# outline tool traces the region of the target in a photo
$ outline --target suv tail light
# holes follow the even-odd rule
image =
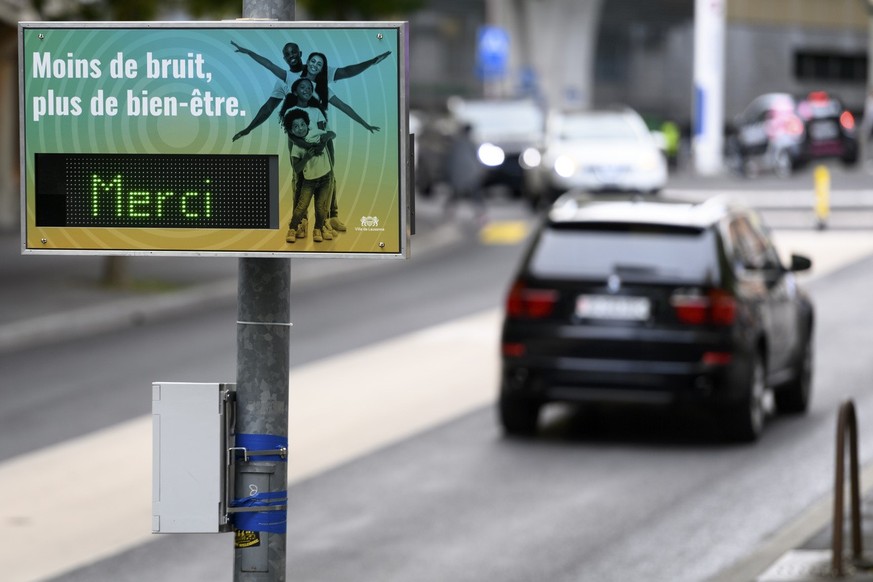
[[[855,127],[855,119],[852,113],[848,111],[843,111],[840,117],[840,123],[845,130],[852,131]]]
[[[550,316],[553,312],[558,298],[557,290],[529,288],[522,282],[516,282],[511,288],[506,301],[506,312],[508,316],[517,318],[538,319]]]
[[[711,289],[705,292],[694,289],[678,289],[671,297],[670,302],[680,322],[692,325],[702,325],[706,324],[719,325],[730,325],[736,320],[736,299],[724,289]]]

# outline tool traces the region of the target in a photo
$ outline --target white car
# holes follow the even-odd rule
[[[668,172],[666,158],[657,140],[638,113],[630,109],[616,110],[593,110],[553,113],[548,120],[545,147],[540,150],[528,150],[522,158],[527,171],[528,188],[539,202],[551,203],[558,195],[569,190],[656,193],[666,185]]]

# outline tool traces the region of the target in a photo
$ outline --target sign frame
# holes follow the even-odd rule
[[[21,177],[21,254],[323,258],[408,258],[414,218],[408,91],[408,23],[399,21],[357,22],[240,20],[232,21],[114,22],[19,22],[20,165]],[[271,200],[270,228],[245,229],[212,227],[206,222],[190,227],[168,227],[103,225],[96,211],[98,194],[66,184],[59,188],[57,174],[36,176],[36,154],[83,155],[84,160],[124,154],[151,169],[149,157],[277,156],[278,176],[270,176]],[[265,121],[238,138],[281,81],[278,72],[255,58],[254,53],[288,70],[280,52],[285,42],[299,45],[300,60],[317,51],[331,63],[330,74],[364,65],[363,70],[333,78],[328,91],[331,107],[325,106],[328,128],[313,135],[333,134],[334,147],[329,158],[341,218],[349,229],[330,241],[312,242],[313,212],[310,208],[308,236],[290,244],[286,239],[296,203],[298,176],[291,164],[291,155],[301,156],[302,149],[295,150],[279,125],[278,106]],[[172,179],[155,169],[145,178],[133,171],[123,177],[130,193],[117,186],[112,203],[100,201],[101,212],[111,205],[121,213],[121,197],[125,197],[124,213],[154,222],[157,194],[171,202],[199,193],[174,191]],[[38,179],[83,207],[82,196],[94,200],[96,226],[38,226],[36,220]],[[196,119],[190,102],[167,95],[180,94],[214,97],[209,115],[204,114],[201,99]],[[38,56],[43,40],[56,51],[52,56]],[[333,97],[353,106],[351,113],[337,107]],[[114,96],[112,117],[103,112]],[[286,73],[289,86],[299,73]],[[388,56],[372,58],[382,48]],[[105,188],[111,178],[100,176]]]

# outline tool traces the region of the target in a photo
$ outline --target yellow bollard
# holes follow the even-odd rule
[[[815,195],[815,210],[817,225],[820,230],[827,228],[827,222],[830,212],[830,173],[827,167],[823,165],[818,165],[814,171]]]

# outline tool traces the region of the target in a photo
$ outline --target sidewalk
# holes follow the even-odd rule
[[[853,565],[852,552],[851,517],[849,507],[848,476],[846,482],[843,540],[843,577],[836,577],[832,571],[833,521],[833,499],[832,494],[819,501],[804,513],[778,531],[754,553],[738,564],[707,582],[822,582],[826,581],[859,582],[873,582],[873,570],[867,565],[873,558],[873,488],[869,485],[873,480],[873,467],[862,468],[860,472],[861,502],[862,563],[859,568]]]
[[[135,325],[145,321],[221,304],[236,303],[238,257],[123,257],[127,284],[120,288],[111,288],[101,284],[107,257],[72,255],[21,255],[20,232],[3,230],[0,234],[0,352],[20,349],[42,343],[73,339],[81,336]],[[463,223],[444,221],[441,206],[430,200],[419,200],[416,209],[416,234],[411,237],[410,254],[412,260],[460,242],[463,236]],[[291,261],[292,289],[332,277],[394,266],[406,261],[399,259],[323,259],[301,258]]]

